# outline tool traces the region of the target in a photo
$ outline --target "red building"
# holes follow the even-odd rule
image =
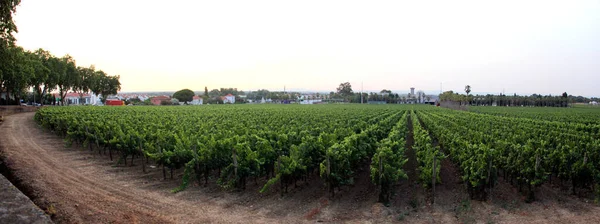
[[[114,106],[122,106],[124,105],[124,101],[115,99],[108,99],[105,101],[105,105]]]
[[[166,96],[155,96],[157,97],[152,97],[151,99],[151,103],[155,105],[161,105],[161,102],[164,101],[170,101],[171,99],[170,97]]]

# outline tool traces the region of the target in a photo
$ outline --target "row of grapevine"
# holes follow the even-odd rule
[[[507,117],[528,118],[538,120],[554,121],[569,124],[576,124],[584,127],[590,130],[594,130],[596,134],[600,128],[600,113],[598,113],[598,108],[589,107],[575,108],[563,108],[535,107],[531,108],[529,107],[470,107],[470,111],[474,112]]]
[[[419,172],[419,179],[425,188],[431,188],[434,183],[441,183],[440,172],[441,167],[440,160],[445,157],[439,149],[439,145],[434,147],[429,133],[421,124],[417,114],[414,110],[411,110],[411,120],[413,128],[413,132],[414,140],[413,149],[416,152]]]
[[[463,174],[462,178],[467,184],[470,195],[475,198],[486,198],[486,193],[485,188],[492,181],[488,175],[493,167],[489,166],[489,162],[491,157],[489,147],[482,143],[485,139],[478,131],[461,126],[453,122],[436,117],[433,119],[434,116],[423,111],[421,113],[421,120],[438,140],[439,145],[448,149],[451,159],[459,166]]]
[[[408,133],[408,127],[407,123],[409,114],[406,110],[386,138],[380,141],[374,155],[372,156],[370,169],[372,182],[380,187],[379,196],[379,201],[385,203],[389,202],[391,195],[393,185],[398,182],[402,178],[408,178],[403,168],[404,164],[409,160],[405,156],[406,137]]]
[[[353,184],[354,180],[353,176],[356,169],[374,154],[379,141],[386,137],[388,133],[400,119],[400,115],[404,111],[400,111],[376,124],[371,125],[361,132],[350,135],[345,138],[340,142],[334,144],[326,150],[325,158],[320,164],[320,171],[321,177],[325,179],[330,193],[334,196],[335,189],[348,184]]]
[[[497,171],[503,171],[504,175],[508,181],[517,185],[521,191],[524,186],[528,188],[528,196],[530,200],[534,199],[535,188],[541,185],[554,176],[572,183],[572,189],[581,188],[598,189],[600,169],[598,162],[600,158],[600,141],[592,139],[594,134],[581,129],[570,128],[568,124],[552,121],[536,120],[527,118],[505,117],[457,111],[423,111],[423,120],[440,139],[440,144],[449,149],[454,160],[461,166],[465,180],[468,180],[472,188],[481,192],[484,186],[492,187],[496,177]],[[462,137],[467,135],[469,139]]]
[[[102,107],[55,107],[39,110],[35,117],[40,124],[65,137],[68,142],[75,142],[97,147],[100,153],[107,150],[112,160],[112,154],[119,155],[119,163],[127,163],[127,158],[144,157],[163,167],[163,173],[166,177],[165,169],[185,168],[181,191],[193,178],[206,183],[213,175],[219,184],[225,188],[245,188],[247,179],[265,178],[269,180],[263,189],[264,191],[275,182],[281,182],[282,192],[290,183],[307,178],[320,168],[324,161],[343,151],[337,149],[342,146],[347,147],[348,158],[339,157],[334,174],[340,176],[337,182],[333,182],[336,186],[351,178],[352,171],[360,162],[374,153],[374,146],[388,128],[387,124],[396,122],[400,112],[395,108],[382,106],[374,107],[341,106],[320,106],[310,107],[292,106],[284,108],[263,106],[249,107],[131,107],[120,108]],[[340,166],[345,158],[349,166]]]

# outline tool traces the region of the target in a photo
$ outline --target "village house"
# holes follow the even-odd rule
[[[321,98],[316,96],[317,95],[308,94],[304,94],[297,97],[297,101],[301,104],[317,104],[322,103],[322,99]]]
[[[168,96],[155,96],[150,99],[152,104],[155,105],[161,105],[161,102],[165,101],[169,101],[172,99]]]
[[[193,96],[193,100],[189,103],[192,105],[202,105],[203,103],[203,98],[198,96]]]
[[[223,96],[222,95],[221,99],[225,105],[227,103],[234,104],[235,102],[235,96],[231,94],[227,94],[229,95]]]
[[[80,94],[75,92],[70,92],[65,95],[65,101],[64,101],[66,105],[93,105],[100,104],[101,101],[99,96],[97,96],[94,94],[84,93],[84,94],[80,96]],[[52,94],[54,95],[57,100],[60,99],[60,95],[57,93]]]

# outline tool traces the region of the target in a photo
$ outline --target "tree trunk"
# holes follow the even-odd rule
[[[9,105],[10,99],[10,90],[7,89],[6,94],[6,98],[5,96],[6,102],[5,100],[6,105]]]
[[[0,82],[0,103],[1,101],[2,98],[1,98],[3,91],[2,92],[3,86],[2,82]]]

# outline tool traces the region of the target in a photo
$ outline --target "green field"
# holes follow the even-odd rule
[[[227,189],[245,189],[247,179],[264,178],[263,192],[279,186],[282,195],[295,181],[322,177],[332,195],[340,186],[352,184],[358,170],[369,164],[373,184],[379,185],[381,202],[389,200],[391,186],[407,176],[404,168],[408,158],[405,152],[408,148],[415,149],[420,183],[428,189],[440,181],[439,172],[441,159],[448,156],[458,168],[471,196],[484,199],[500,178],[521,189],[531,199],[535,198],[535,189],[552,178],[558,178],[572,185],[572,191],[600,189],[600,110],[593,108],[529,108],[473,107],[467,112],[422,105],[220,105],[198,106],[142,107],[50,107],[39,110],[35,116],[38,123],[64,137],[69,145],[74,142],[115,156],[120,164],[127,164],[128,158],[143,157],[166,169],[185,169],[181,187],[174,191],[182,190],[192,181],[204,182],[216,180],[219,185]]]

